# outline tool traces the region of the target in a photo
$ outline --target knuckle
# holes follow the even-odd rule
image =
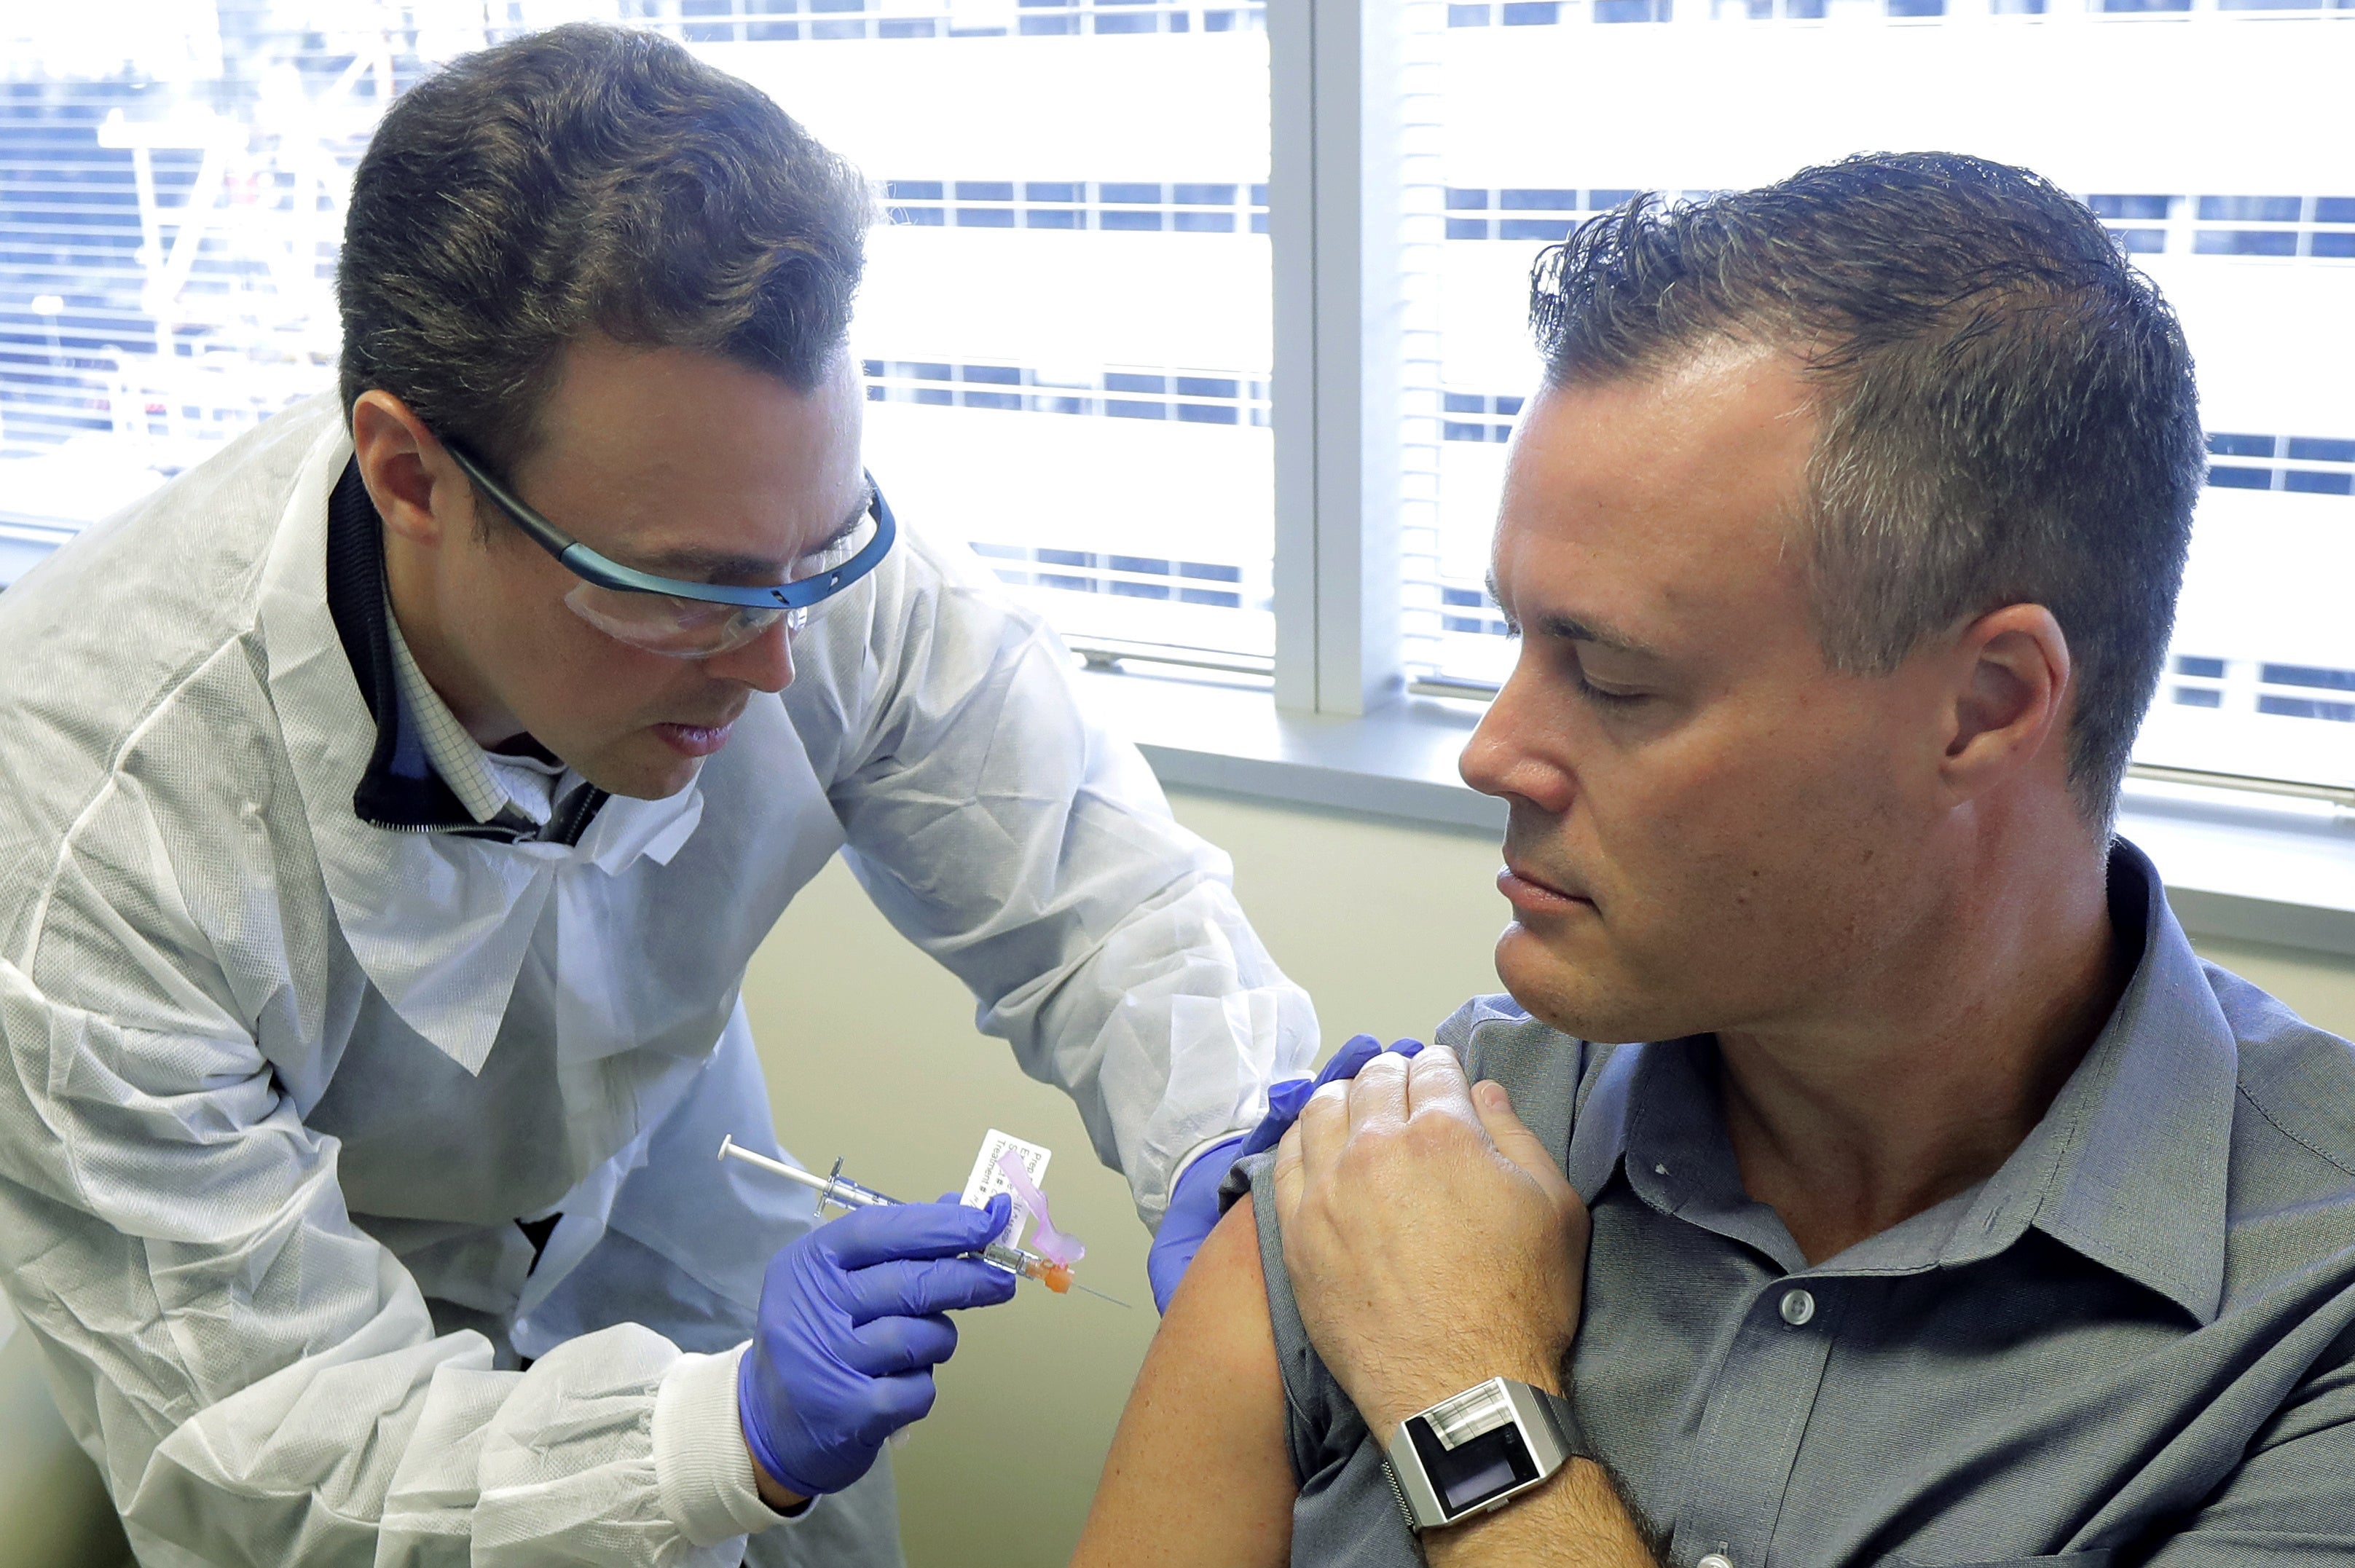
[[[1399,1140],[1404,1147],[1420,1158],[1457,1152],[1465,1142],[1465,1129],[1456,1118],[1442,1112],[1427,1111],[1410,1117],[1399,1131]]]

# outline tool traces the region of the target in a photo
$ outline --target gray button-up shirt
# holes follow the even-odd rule
[[[1720,1112],[1715,1044],[1708,1037],[1613,1049],[1561,1036],[1500,997],[1468,1003],[1437,1036],[1505,1087],[1593,1211],[1584,1310],[1572,1358],[1572,1393],[1591,1442],[1678,1565],[1721,1552],[1737,1567],[2065,1564],[2069,1568],[2355,1562],[2355,1051],[2192,952],[2140,852],[2121,844],[2111,861],[2113,913],[2142,957],[2115,1013],[2028,1140],[1983,1184],[1810,1268],[1774,1211],[1745,1194]],[[1418,1563],[1363,1424],[1307,1343],[1285,1278],[1265,1168],[1253,1179],[1296,1478],[1295,1563]]]

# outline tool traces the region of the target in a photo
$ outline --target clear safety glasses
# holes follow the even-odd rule
[[[626,644],[668,656],[694,659],[713,657],[749,644],[783,620],[789,632],[802,629],[813,606],[840,592],[874,570],[891,548],[897,532],[893,516],[869,475],[866,479],[870,501],[858,520],[819,549],[793,563],[783,584],[753,586],[717,584],[664,577],[621,565],[576,541],[517,497],[458,446],[446,441],[442,443],[470,479],[529,537],[582,581],[566,595],[566,606],[591,625]]]

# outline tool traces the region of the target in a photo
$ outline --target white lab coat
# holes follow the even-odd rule
[[[1266,1082],[1311,1060],[1316,1024],[1233,904],[1226,859],[1177,827],[1142,760],[1079,714],[1052,635],[919,528],[797,640],[800,677],[782,699],[757,699],[694,786],[666,801],[611,800],[576,847],[369,827],[351,805],[377,734],[324,597],[326,497],[351,451],[335,404],[324,396],[291,411],[58,554],[0,599],[0,1028],[14,1072],[0,1075],[0,1276],[46,1356],[66,1419],[100,1465],[148,1563],[732,1563],[763,1524],[736,1430],[731,1380],[768,1255],[809,1222],[806,1201],[713,1160],[722,1133],[773,1148],[765,1093],[737,996],[747,961],[790,899],[838,848],[892,924],[965,980],[1026,1072],[1072,1094],[1101,1157],[1125,1171],[1149,1223],[1187,1156],[1262,1114]],[[896,1561],[896,1543],[828,1499],[844,1560]],[[761,1535],[755,1558],[784,1562],[829,1528],[817,1521]],[[537,1267],[517,1218],[563,1215]],[[816,1094],[892,1093],[847,1063]]]

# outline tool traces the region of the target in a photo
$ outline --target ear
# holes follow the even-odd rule
[[[1963,629],[1955,649],[1950,732],[1941,762],[1941,777],[1958,798],[1978,795],[2045,757],[2060,761],[2057,750],[2066,732],[2072,694],[2072,660],[2066,639],[2052,613],[2039,603],[2008,605],[1974,620]]]
[[[382,389],[369,389],[355,400],[350,421],[356,456],[364,483],[388,530],[427,548],[435,548],[454,531],[473,527],[474,494],[464,475],[420,418],[400,399]]]

